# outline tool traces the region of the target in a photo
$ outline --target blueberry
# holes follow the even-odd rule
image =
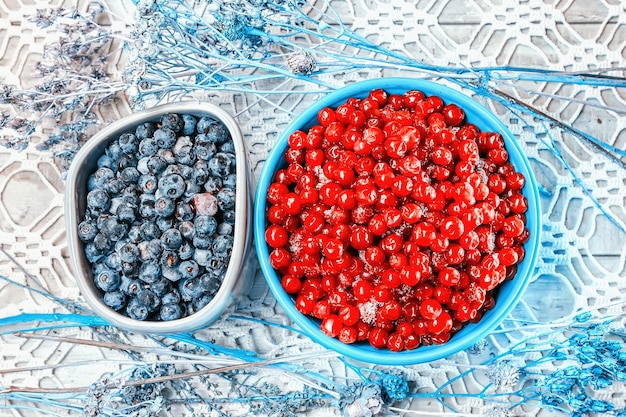
[[[148,240],[159,238],[162,233],[154,222],[143,222],[140,227],[140,235],[143,240],[150,241]]]
[[[212,194],[216,194],[222,187],[223,182],[221,178],[213,176],[209,176],[207,180],[204,185],[204,189],[208,192]]]
[[[97,224],[100,231],[100,233],[104,234],[110,241],[115,242],[119,241],[127,235],[128,229],[128,225],[124,223],[120,223],[117,216],[113,215],[108,216],[101,216],[98,220]]]
[[[136,298],[131,298],[126,308],[126,312],[129,317],[133,319],[143,321],[147,319],[149,315],[149,309],[144,305],[140,304]]]
[[[183,312],[179,304],[175,303],[169,303],[167,304],[163,304],[160,309],[159,316],[163,321],[169,321],[176,320],[182,317]]]
[[[160,263],[162,267],[177,267],[180,261],[178,254],[176,250],[164,250],[161,255],[160,259]]]
[[[120,179],[120,178],[116,177],[109,180],[105,185],[104,183],[103,190],[105,190],[111,196],[119,194],[126,184]]]
[[[137,183],[141,175],[141,174],[135,166],[125,167],[119,174],[119,178],[123,181],[122,182],[127,185]]]
[[[225,153],[218,152],[208,161],[208,165],[209,173],[214,176],[221,177],[225,177],[230,173],[231,167],[232,162],[230,157]]]
[[[148,166],[149,156],[145,156],[147,157],[142,157],[137,160],[136,169],[142,174],[149,174],[150,172]]]
[[[202,186],[208,180],[209,176],[208,166],[206,162],[200,160],[196,162],[193,166],[193,171],[190,180],[194,185]]]
[[[213,118],[204,116],[200,119],[196,125],[196,129],[198,133],[203,134],[211,141],[217,143],[222,143],[230,137],[230,133],[224,124],[218,121]]]
[[[132,263],[137,261],[139,257],[139,251],[138,246],[131,242],[125,242],[122,246],[117,253],[118,253],[120,259],[124,262]]]
[[[225,273],[228,266],[228,258],[219,257],[215,256],[211,256],[207,261],[206,269],[207,267],[207,272],[221,279]]]
[[[145,194],[141,196],[140,203],[138,209],[139,215],[145,219],[154,219],[156,216],[155,203],[155,199],[153,195],[149,194]]]
[[[97,226],[93,221],[89,220],[85,220],[79,223],[77,232],[80,240],[84,242],[89,242],[93,240],[98,232]]]
[[[237,182],[237,177],[235,173],[230,173],[232,174],[228,174],[222,181],[222,184],[224,188],[228,188],[234,190],[236,190]]]
[[[210,250],[206,249],[195,249],[192,254],[192,258],[198,265],[207,267],[208,262],[210,257],[212,257],[212,253]]]
[[[140,241],[137,245],[139,252],[139,259],[144,262],[159,259],[162,253],[163,248],[159,239],[153,239],[149,241]]]
[[[114,291],[106,292],[103,297],[103,302],[109,307],[117,311],[122,309],[126,305],[127,297],[123,292],[119,290]]]
[[[234,190],[227,188],[223,188],[218,192],[216,196],[217,200],[217,204],[222,211],[226,211],[231,210],[235,208],[235,201],[236,195]]]
[[[176,159],[174,154],[172,150],[168,149],[161,148],[157,151],[157,155],[163,159],[168,165],[174,164],[176,163]]]
[[[207,236],[212,236],[216,232],[218,224],[216,219],[212,216],[196,216],[194,220],[194,225],[196,233],[204,236],[209,235]]]
[[[131,242],[136,243],[140,241],[141,240],[140,231],[140,222],[136,222],[132,224],[131,225],[128,232],[128,240]]]
[[[219,147],[220,152],[222,152],[230,154],[235,154],[236,152],[235,146],[233,141],[232,140],[228,140],[221,144]]]
[[[138,273],[139,269],[139,264],[136,262],[123,262],[122,265],[122,271],[123,276],[131,278],[137,278]]]
[[[201,186],[199,185],[194,184],[191,180],[187,180],[186,182],[185,191],[183,195],[183,200],[187,201],[203,191]]]
[[[195,227],[193,222],[189,221],[183,221],[178,223],[178,228],[182,235],[184,239],[191,241],[192,241],[195,234]]]
[[[172,282],[176,282],[182,279],[182,276],[179,271],[177,267],[162,267],[162,273],[163,277]]]
[[[163,149],[171,149],[175,145],[177,137],[175,130],[174,130],[167,126],[163,126],[154,132],[154,138],[158,146]]]
[[[135,136],[140,140],[153,136],[154,132],[158,129],[155,123],[150,122],[146,122],[146,123],[141,124],[136,128],[135,132]]]
[[[93,243],[96,249],[101,252],[104,253],[108,252],[111,248],[112,246],[112,242],[103,234],[99,232],[94,238]]]
[[[137,279],[131,278],[125,275],[121,276],[121,282],[119,288],[123,293],[130,297],[134,297],[143,287],[143,284]]]
[[[122,155],[123,151],[120,145],[116,139],[115,141],[113,141],[109,142],[105,150],[105,154],[107,155],[114,161],[118,160]]]
[[[218,225],[217,230],[217,234],[224,235],[233,235],[234,231],[234,225],[230,223],[224,222],[223,222]]]
[[[135,135],[131,133],[124,133],[118,137],[118,142],[121,150],[126,154],[137,154],[139,141]]]
[[[221,285],[221,280],[218,276],[211,274],[205,273],[200,278],[200,285],[204,293],[212,296],[216,294],[219,289]]]
[[[122,202],[118,207],[115,213],[119,221],[126,223],[131,224],[136,220],[137,214],[137,205],[125,202]]]
[[[149,284],[155,282],[159,279],[161,275],[161,271],[160,267],[158,263],[153,261],[149,261],[141,264],[139,271],[138,278],[142,281]]]
[[[208,116],[204,116],[199,119],[197,123],[196,128],[197,133],[202,135],[206,135],[211,128],[211,126],[218,122],[213,118]]]
[[[121,258],[117,252],[112,252],[105,257],[103,262],[106,266],[107,267],[115,271],[120,272],[122,271],[122,266],[123,262]]]
[[[174,163],[170,163],[162,173],[161,176],[166,176],[172,174],[177,174],[182,176],[181,173],[181,168],[177,165]]]
[[[90,242],[85,245],[84,250],[85,257],[88,261],[88,262],[92,263],[96,262],[104,257],[104,255],[101,250],[99,250],[96,246],[94,242]]]
[[[170,174],[161,177],[158,181],[158,188],[161,194],[162,195],[174,199],[181,197],[185,191],[185,182],[182,176],[177,174]]]
[[[206,161],[210,160],[214,156],[217,151],[216,145],[212,141],[207,143],[197,144],[194,147],[194,152],[196,156],[199,160]]]
[[[150,288],[157,296],[162,297],[166,294],[170,292],[172,289],[171,285],[171,281],[162,276],[158,279],[158,280],[150,284]]]
[[[171,228],[163,232],[161,236],[161,241],[165,249],[170,250],[177,250],[181,246],[183,239],[182,235],[179,230],[174,228]]]
[[[152,290],[148,289],[142,289],[136,294],[136,299],[138,303],[147,307],[149,312],[152,312],[158,309],[160,305],[160,299]]]
[[[158,182],[156,176],[152,174],[143,174],[139,179],[138,184],[142,192],[146,193],[151,194],[155,193],[157,188]]]
[[[183,278],[195,278],[200,272],[200,267],[194,260],[189,259],[181,262],[179,265],[178,269],[181,274]]]
[[[195,312],[198,312],[212,301],[213,297],[212,295],[204,294],[201,295],[201,296],[192,300],[193,308]]]
[[[159,197],[155,202],[155,209],[157,216],[164,217],[168,217],[174,214],[175,209],[176,205],[173,199],[166,197]]]
[[[121,283],[121,278],[119,273],[109,268],[105,268],[94,276],[94,282],[98,288],[105,292],[113,291],[119,288]]]
[[[174,113],[170,113],[162,115],[161,120],[161,126],[168,128],[174,131],[174,132],[178,132],[182,130],[184,126],[185,122],[182,116],[178,114]]]
[[[213,242],[213,240],[211,236],[205,236],[195,235],[192,242],[194,247],[197,249],[206,249],[210,248]]]
[[[139,143],[138,150],[139,155],[142,157],[150,156],[156,154],[159,148],[157,143],[155,139],[150,137],[144,139]]]
[[[212,250],[215,255],[219,257],[228,257],[232,251],[233,243],[233,237],[226,235],[217,235],[213,241]]]
[[[196,117],[192,115],[188,114],[183,114],[182,117],[183,123],[183,127],[181,133],[184,135],[191,135],[195,132],[197,121]]]
[[[177,163],[188,166],[193,164],[196,159],[193,146],[187,145],[176,149],[174,153]]]
[[[88,177],[88,181],[87,185],[89,190],[102,189],[106,183],[110,180],[115,177],[115,173],[110,168],[106,167],[101,167],[103,168],[98,168],[95,172]]]
[[[189,221],[193,219],[195,215],[195,212],[191,204],[187,203],[181,203],[176,205],[175,216],[178,221]]]
[[[98,168],[106,168],[114,170],[114,171],[117,170],[117,165],[114,159],[109,156],[110,155],[104,154],[97,159],[97,163],[96,164]]]
[[[140,200],[139,197],[140,190],[137,184],[130,184],[123,189],[121,193],[121,197],[123,201],[136,205],[138,205]]]
[[[178,290],[180,294],[183,301],[191,301],[192,299],[200,297],[202,294],[202,289],[198,278],[184,278],[178,282]]]
[[[163,158],[157,155],[153,155],[148,157],[146,163],[149,173],[153,174],[157,176],[159,175],[164,171],[168,164],[166,162]]]
[[[175,227],[176,223],[174,218],[172,217],[157,217],[155,222],[157,226],[161,232],[165,232],[167,230]]]
[[[175,304],[179,304],[181,301],[181,297],[177,289],[173,288],[167,293],[163,295],[161,300],[162,304],[163,305],[171,303]]]
[[[183,242],[178,250],[178,254],[180,259],[184,261],[192,258],[194,254],[194,249],[193,245],[189,242],[187,241],[183,241]]]
[[[188,165],[179,165],[180,170],[180,174],[184,180],[189,180],[192,178],[193,174],[193,167]]]
[[[109,209],[111,205],[111,199],[108,193],[101,189],[94,189],[88,193],[86,198],[87,208],[96,213],[102,213]]]
[[[136,167],[138,162],[137,163],[137,158],[135,154],[123,154],[117,161],[117,165],[118,171],[120,171],[128,167]]]
[[[236,214],[234,210],[229,210],[222,213],[222,221],[229,224],[234,225],[235,223],[236,218]]]

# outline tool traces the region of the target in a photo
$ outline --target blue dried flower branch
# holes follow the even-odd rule
[[[25,89],[0,83],[0,126],[3,130],[0,140],[1,146],[18,150],[24,150],[36,134],[41,133],[38,129],[47,123],[53,128],[53,132],[36,146],[40,150],[49,152],[60,164],[63,170],[67,169],[74,155],[89,136],[90,129],[98,122],[95,111],[115,98],[126,86],[120,81],[113,80],[109,74],[108,61],[110,51],[115,50],[114,41],[116,37],[109,29],[97,23],[98,19],[106,10],[95,2],[87,12],[81,13],[75,9],[61,8],[40,9],[28,21],[42,29],[55,29],[59,39],[44,46],[43,60],[37,63],[33,69],[32,78],[39,80],[31,89]]]

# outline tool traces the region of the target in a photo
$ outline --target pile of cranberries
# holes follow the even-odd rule
[[[466,122],[464,110],[455,104],[447,104],[439,97],[412,90],[401,95],[374,88],[364,99],[351,98],[335,109],[325,108],[318,112],[318,123],[306,131],[298,130],[290,135],[285,155],[287,166],[278,170],[267,192],[268,207],[265,240],[271,249],[269,262],[280,275],[283,289],[293,296],[298,311],[321,320],[321,331],[347,344],[367,340],[372,346],[397,351],[413,349],[421,345],[442,344],[467,323],[479,321],[483,313],[495,305],[495,293],[500,283],[514,277],[518,264],[524,256],[523,244],[530,238],[525,215],[529,203],[521,192],[526,180],[510,162],[503,138],[498,132],[482,132],[473,124]]]

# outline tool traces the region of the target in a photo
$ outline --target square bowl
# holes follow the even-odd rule
[[[217,106],[207,103],[187,101],[161,105],[132,114],[111,124],[92,137],[77,153],[68,172],[65,189],[65,212],[69,254],[71,264],[77,284],[83,297],[96,314],[108,322],[121,328],[133,331],[148,333],[174,333],[192,331],[208,326],[218,320],[236,300],[237,296],[244,294],[251,286],[251,277],[245,272],[247,255],[251,247],[252,235],[251,202],[248,181],[248,171],[242,133],[238,125],[232,116]],[[150,122],[158,125],[163,115],[173,113],[181,115],[188,114],[197,118],[208,117],[221,122],[227,129],[233,142],[235,159],[232,163],[235,167],[236,176],[232,241],[232,246],[227,267],[218,290],[207,304],[188,315],[184,314],[179,318],[167,321],[161,320],[139,320],[110,308],[103,300],[103,292],[95,285],[92,265],[85,255],[85,244],[79,236],[78,227],[84,217],[87,206],[88,185],[89,177],[98,167],[98,161],[105,152],[109,144],[125,133],[134,131],[138,125]]]

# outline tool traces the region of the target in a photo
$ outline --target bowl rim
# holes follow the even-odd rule
[[[208,102],[186,100],[157,105],[125,116],[111,123],[91,137],[78,151],[71,164],[66,179],[64,204],[69,256],[75,280],[80,291],[85,300],[95,313],[106,321],[127,330],[145,333],[178,333],[196,330],[209,325],[217,320],[231,303],[233,292],[237,284],[250,240],[251,230],[250,200],[249,196],[247,158],[241,130],[238,124],[230,114],[216,105]],[[82,171],[94,152],[102,151],[106,145],[122,133],[132,130],[141,123],[158,121],[162,115],[167,113],[192,114],[197,117],[208,116],[221,121],[228,129],[234,142],[237,174],[235,205],[235,225],[233,247],[229,263],[220,288],[208,304],[195,313],[176,320],[168,321],[142,321],[133,319],[114,310],[104,304],[101,294],[93,282],[93,277],[87,269],[89,263],[84,257],[82,243],[78,237],[77,228],[82,214],[79,209],[79,190],[81,179],[86,180],[89,174]]]
[[[517,305],[530,281],[539,252],[541,225],[541,211],[537,183],[529,161],[512,133],[495,114],[469,96],[448,86],[427,80],[399,77],[358,81],[329,93],[311,105],[291,122],[276,140],[263,166],[257,183],[253,222],[256,248],[259,264],[270,289],[285,312],[307,336],[323,346],[353,359],[380,365],[407,365],[427,362],[447,357],[470,347],[493,331]],[[524,246],[526,250],[525,257],[518,267],[515,279],[505,282],[505,303],[487,312],[478,323],[471,323],[452,336],[451,340],[442,345],[421,346],[413,350],[394,352],[384,349],[377,349],[365,344],[345,344],[322,333],[314,319],[304,315],[296,309],[292,298],[282,289],[280,279],[267,260],[269,251],[264,239],[266,207],[265,192],[274,177],[274,167],[283,162],[289,134],[298,129],[309,127],[317,122],[316,113],[324,107],[336,107],[350,97],[364,98],[371,89],[380,88],[392,93],[419,90],[428,95],[440,95],[445,104],[455,103],[465,110],[469,121],[476,124],[483,131],[496,131],[502,134],[517,171],[522,172],[527,179],[522,193],[528,198],[527,226],[532,234]],[[480,120],[473,119],[480,116]]]

